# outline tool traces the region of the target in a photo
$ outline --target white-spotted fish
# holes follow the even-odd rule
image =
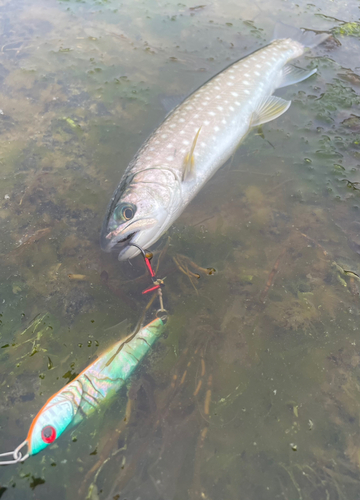
[[[276,89],[302,81],[315,73],[316,69],[308,71],[289,65],[289,61],[302,55],[307,47],[312,47],[322,42],[328,36],[292,29],[283,37],[279,36],[267,46],[232,64],[193,93],[172,111],[141,147],[126,170],[107,210],[107,214],[102,227],[101,244],[104,251],[111,251],[114,247],[119,250],[119,260],[134,258],[140,251],[128,243],[135,243],[143,248],[150,248],[170,226],[207,181],[234,152],[241,141],[251,128],[268,122],[282,115],[289,107],[291,102],[272,95]]]

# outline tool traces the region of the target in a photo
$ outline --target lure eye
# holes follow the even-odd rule
[[[56,438],[56,431],[54,427],[50,425],[46,426],[42,429],[41,434],[42,439],[46,444],[50,444],[54,442]]]
[[[116,207],[114,213],[116,219],[118,220],[127,221],[131,220],[134,216],[136,211],[136,207],[131,204],[127,203],[125,204],[121,204]]]

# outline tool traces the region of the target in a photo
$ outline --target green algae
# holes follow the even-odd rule
[[[342,36],[346,36],[359,37],[360,35],[360,24],[357,22],[349,22],[343,24],[336,28],[332,31],[334,35]]]

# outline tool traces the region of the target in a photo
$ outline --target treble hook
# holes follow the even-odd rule
[[[154,286],[150,288],[143,291],[142,294],[146,294],[157,290],[160,290],[160,287],[164,285],[164,283],[162,279],[156,279],[156,275],[154,270],[152,269],[151,262],[153,255],[152,253],[143,249],[139,246],[136,244],[131,242],[129,244],[136,247],[141,253],[143,257],[151,278]]]
[[[156,274],[151,265],[151,260],[154,255],[150,252],[141,248],[140,246],[134,243],[130,242],[129,244],[136,247],[141,253],[143,257],[151,278],[154,286],[143,291],[142,294],[146,294],[155,291],[157,291],[159,298],[160,304],[160,308],[157,312],[157,316],[160,313],[167,313],[166,309],[164,309],[162,293],[161,287],[164,286],[164,280],[162,279],[156,278]]]
[[[13,451],[0,454],[0,457],[11,456],[14,458],[11,460],[1,461],[0,459],[0,466],[4,465],[8,465],[18,463],[24,462],[29,456],[29,452],[24,456],[22,456],[21,449],[28,444],[27,438]]]
[[[130,243],[131,246],[134,246],[139,249],[142,254],[143,257],[148,270],[152,279],[154,280],[155,276],[155,274],[154,270],[153,270],[150,262],[153,256],[154,255],[150,252],[146,251],[136,244],[134,243]]]

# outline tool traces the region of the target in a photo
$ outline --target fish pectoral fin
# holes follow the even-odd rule
[[[193,157],[190,157],[190,153],[187,153],[184,159],[184,167],[183,172],[182,181],[185,181],[194,178],[195,172],[195,166]]]
[[[251,121],[251,127],[258,126],[273,120],[277,118],[287,111],[292,101],[287,101],[281,98],[274,96],[270,96],[261,102],[256,111],[253,113]]]
[[[287,86],[298,83],[308,78],[318,71],[317,69],[307,70],[303,69],[290,65],[286,65],[282,71],[282,78],[277,88],[281,88]]]
[[[198,137],[201,130],[201,126],[195,136],[191,146],[190,150],[185,156],[183,164],[183,172],[182,181],[187,181],[185,180],[193,179],[195,176],[195,167],[194,152]]]

